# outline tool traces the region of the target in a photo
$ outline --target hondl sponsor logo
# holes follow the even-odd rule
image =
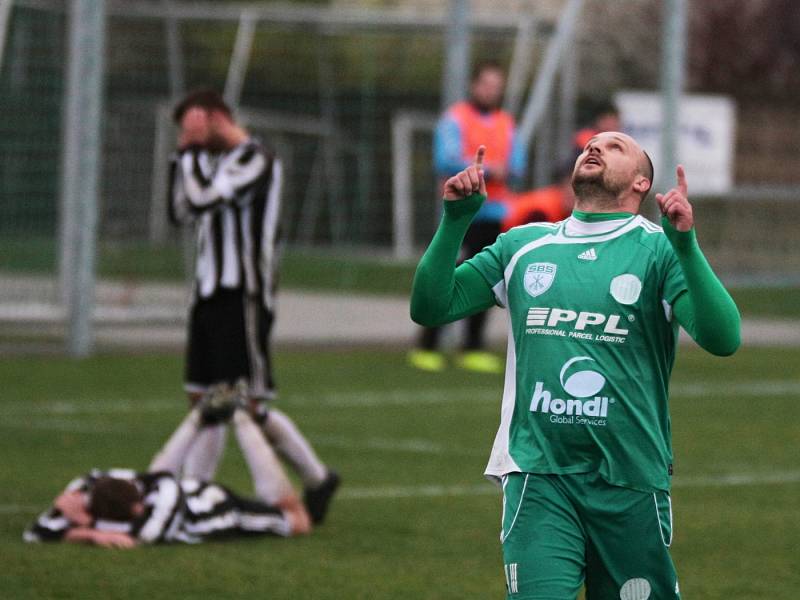
[[[609,398],[605,396],[597,396],[585,400],[573,398],[553,398],[551,392],[544,390],[544,383],[537,381],[530,405],[530,411],[569,416],[582,415],[594,417],[606,417],[608,413]]]
[[[613,399],[599,394],[605,385],[607,379],[600,373],[591,369],[577,370],[576,364],[587,361],[594,363],[594,359],[586,356],[579,356],[569,360],[563,365],[559,375],[561,386],[569,396],[564,398],[555,397],[550,391],[546,390],[542,381],[536,382],[530,405],[530,412],[551,414],[550,421],[554,423],[578,423],[596,425],[605,425],[609,405],[614,403]],[[577,420],[576,417],[590,417],[594,420],[582,418]]]

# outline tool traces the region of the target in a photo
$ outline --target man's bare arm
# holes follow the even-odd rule
[[[108,548],[121,548],[126,549],[135,547],[137,543],[135,539],[129,535],[125,533],[109,531],[101,531],[86,527],[77,527],[69,529],[63,539],[68,542],[75,543],[87,543]]]

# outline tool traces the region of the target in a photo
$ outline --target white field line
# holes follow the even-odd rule
[[[186,404],[179,401],[172,402],[151,400],[147,401],[121,400],[113,400],[89,403],[57,400],[28,402],[14,401],[6,402],[0,400],[0,417],[19,416],[39,417],[45,415],[102,415],[175,412],[186,410]]]
[[[337,498],[343,500],[385,500],[419,498],[461,497],[480,496],[500,496],[500,489],[489,482],[476,484],[393,486],[359,487],[345,488],[337,494]],[[739,487],[755,485],[782,485],[800,483],[800,471],[778,471],[770,473],[746,473],[722,475],[709,475],[674,478],[673,487],[680,488],[716,488]],[[35,514],[44,510],[45,505],[23,504],[0,504],[0,514],[6,515],[23,514]]]
[[[486,404],[500,398],[502,389],[499,384],[496,388],[452,388],[402,389],[385,392],[346,392],[326,394],[318,396],[301,395],[295,396],[287,396],[286,402],[291,406],[324,406],[334,408],[361,408],[415,405],[432,405],[456,402]]]
[[[33,421],[17,418],[4,418],[0,423],[0,429],[13,429],[29,431],[51,431],[86,434],[117,434],[130,432],[130,428],[124,423],[119,423],[115,425],[101,425],[95,424],[85,419],[80,420],[55,417],[38,417]]]
[[[455,456],[471,455],[488,457],[489,451],[488,447],[482,451],[478,451],[474,448],[467,448],[441,444],[433,440],[409,438],[405,439],[373,437],[362,439],[346,436],[312,435],[314,446],[362,450],[372,450],[396,452],[404,452],[424,454],[451,454]]]
[[[474,389],[466,388],[458,389],[442,388],[440,389],[408,390],[394,390],[387,393],[365,392],[321,394],[317,396],[303,395],[288,395],[276,402],[276,406],[307,407],[353,408],[416,405],[432,405],[453,402],[485,403],[495,396],[492,390],[476,393]],[[117,414],[179,412],[185,410],[188,405],[177,395],[174,400],[136,400],[126,399],[87,403],[58,400],[26,402],[20,401],[0,401],[0,417],[11,416],[105,414]],[[501,393],[498,386],[497,394]]]
[[[800,380],[752,380],[747,381],[688,383],[681,382],[670,386],[670,395],[679,398],[687,398],[702,397],[710,395],[751,395],[761,397],[774,397],[796,395],[800,394]]]
[[[442,485],[396,486],[369,488],[344,488],[338,497],[349,499],[383,499],[485,495],[500,495],[501,490],[496,486],[488,482],[483,484],[440,486]],[[800,470],[798,471],[778,471],[771,473],[746,473],[722,475],[710,475],[674,478],[673,487],[681,488],[718,487],[737,487],[755,485],[780,485],[800,483]]]
[[[469,448],[442,444],[433,440],[413,438],[384,438],[380,437],[360,438],[344,436],[313,435],[313,443],[315,447],[337,448],[346,450],[369,451],[402,452],[415,454],[465,456],[488,456],[489,451],[488,447],[483,451],[473,447]],[[4,418],[0,423],[0,429],[12,429],[30,431],[55,431],[65,433],[112,435],[123,433],[130,433],[130,428],[124,423],[95,425],[85,419],[44,416],[32,420],[17,418]]]
[[[182,413],[186,405],[180,400],[122,400],[86,403],[59,400],[30,402],[14,401],[0,403],[0,429],[42,430],[78,433],[111,434],[128,431],[123,425],[95,425],[85,422],[85,416],[157,413]],[[492,391],[463,388],[431,388],[422,390],[397,390],[381,393],[371,392],[333,393],[316,396],[305,395],[287,396],[285,404],[292,408],[357,408],[364,409],[397,406],[443,405],[452,403],[465,404],[492,404]],[[800,380],[748,380],[737,382],[677,383],[671,387],[671,395],[674,400],[689,398],[702,398],[709,395],[752,395],[762,398],[800,395]],[[428,440],[401,440],[376,438],[362,441],[330,436],[320,438],[317,444],[340,448],[359,447],[374,450],[399,451],[429,453],[475,454],[475,450],[446,447]],[[285,405],[279,400],[278,406]]]
[[[499,385],[496,391],[485,388],[448,388],[416,390],[412,389],[381,392],[332,393],[315,396],[307,395],[287,395],[284,400],[277,400],[277,406],[298,407],[362,408],[415,405],[431,405],[453,403],[486,404],[499,400],[501,391]],[[17,416],[107,414],[120,414],[182,412],[186,405],[177,395],[174,400],[132,400],[128,399],[86,403],[59,400],[27,402],[17,401],[0,401],[0,417]],[[710,395],[752,395],[762,397],[776,397],[800,395],[800,380],[747,380],[734,382],[675,383],[670,389],[672,398],[692,398]]]

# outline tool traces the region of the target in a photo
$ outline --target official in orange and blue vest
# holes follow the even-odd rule
[[[527,149],[518,137],[513,116],[500,108],[505,88],[505,73],[496,62],[484,62],[477,66],[471,79],[469,100],[456,103],[445,112],[435,129],[433,149],[435,172],[443,180],[463,170],[471,163],[479,146],[486,146],[485,174],[488,197],[467,232],[462,249],[461,260],[466,260],[493,242],[501,232],[513,198],[510,187],[521,183],[527,164]],[[457,363],[461,367],[479,372],[500,373],[504,369],[501,359],[485,350],[484,336],[487,313],[483,312],[467,319],[466,336]],[[439,350],[440,328],[425,328],[421,336],[418,347],[409,354],[409,361],[415,367],[430,371],[441,371],[445,366],[445,357]]]

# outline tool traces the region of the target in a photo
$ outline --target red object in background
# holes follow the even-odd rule
[[[584,148],[591,138],[601,133],[601,130],[595,127],[586,127],[576,132],[574,136],[573,141],[575,148],[578,153],[582,152]]]
[[[506,231],[510,228],[532,222],[556,222],[567,218],[571,213],[571,198],[568,198],[562,185],[558,184],[517,194],[511,194],[508,200],[504,202],[506,206],[506,214],[502,223],[502,231]]]

